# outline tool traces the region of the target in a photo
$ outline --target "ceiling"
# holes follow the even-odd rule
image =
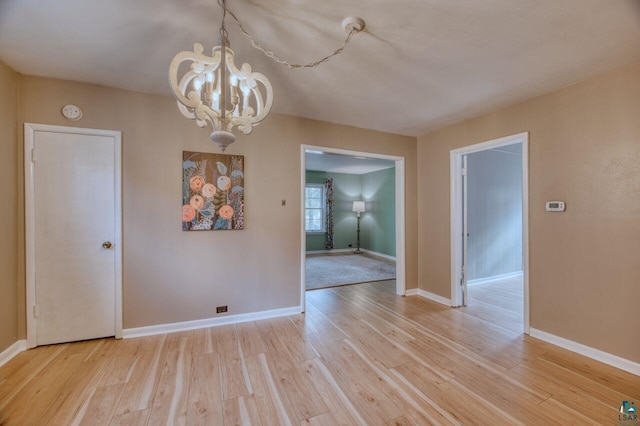
[[[395,161],[374,158],[328,153],[323,153],[320,151],[311,151],[307,150],[305,154],[305,160],[306,170],[330,172],[335,173],[360,174],[369,173],[394,167]]]
[[[228,0],[231,7],[260,43],[290,62],[314,61],[341,45],[344,34],[339,22],[348,15],[359,15],[367,22],[367,32],[356,35],[343,54],[315,69],[291,70],[275,63],[253,48],[232,22],[228,23],[231,42],[236,54],[236,62],[248,62],[271,80],[275,95],[273,112],[299,116],[388,132],[416,136],[443,125],[454,122],[578,82],[609,69],[640,60],[640,0],[406,0],[402,2],[378,0]],[[170,61],[177,52],[192,49],[194,41],[202,42],[207,50],[217,43],[220,12],[216,0],[55,0],[1,0],[0,5],[0,59],[23,74],[69,79],[152,93],[168,94],[167,72]]]

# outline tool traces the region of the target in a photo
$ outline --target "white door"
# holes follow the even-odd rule
[[[119,166],[119,140],[112,136],[37,130],[31,133],[33,148],[31,168],[32,205],[27,207],[31,225],[31,264],[35,288],[33,314],[35,325],[36,345],[40,345],[90,339],[116,335],[116,287],[118,283],[115,244],[118,239],[116,225],[119,192],[116,166]]]

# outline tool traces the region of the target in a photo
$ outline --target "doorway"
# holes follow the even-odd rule
[[[308,188],[307,181],[307,156],[309,152],[321,155],[341,156],[354,158],[378,160],[389,163],[390,171],[393,175],[395,193],[392,199],[395,222],[392,226],[395,232],[395,268],[396,294],[405,295],[405,272],[404,231],[404,158],[401,157],[315,146],[301,145],[301,152],[301,272],[300,285],[302,310],[305,311],[306,279],[307,248],[313,246],[317,236],[310,234],[307,242],[310,214],[305,203],[309,192],[319,193],[320,189]],[[353,201],[366,201],[360,200],[366,191],[362,192],[349,201],[349,210],[354,209],[347,219],[353,219],[355,225],[356,212],[362,207],[355,208],[360,204]],[[345,252],[357,251],[355,240],[353,246],[344,249]],[[367,225],[366,213],[363,213],[363,226]],[[367,207],[365,202],[363,207],[365,212]],[[315,221],[311,218],[313,222],[318,222],[317,217]],[[324,235],[319,236],[324,240]]]
[[[25,191],[27,290],[27,335],[28,347],[112,336],[122,337],[122,275],[121,223],[121,132],[42,125],[25,123]]]
[[[523,133],[451,151],[451,277],[452,306],[464,308],[465,312],[501,327],[519,333],[529,333],[528,230],[528,133]]]

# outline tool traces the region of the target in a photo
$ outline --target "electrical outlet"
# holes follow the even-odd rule
[[[227,305],[223,305],[225,306],[220,306],[216,308],[216,313],[226,313],[228,309]]]

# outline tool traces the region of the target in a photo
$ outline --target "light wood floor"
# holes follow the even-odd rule
[[[494,325],[459,310],[447,308],[416,296],[403,298],[394,295],[394,281],[309,292],[307,314],[208,329],[118,341],[109,339],[37,348],[22,353],[0,369],[0,425],[58,425],[81,424],[104,425],[224,424],[283,425],[321,425],[532,424],[617,424],[617,408],[623,400],[640,401],[640,378]]]
[[[523,301],[523,277],[511,277],[468,286],[468,299],[467,306],[459,309],[461,311],[497,326],[519,334],[523,333],[523,327],[524,317],[523,312],[524,308]]]

